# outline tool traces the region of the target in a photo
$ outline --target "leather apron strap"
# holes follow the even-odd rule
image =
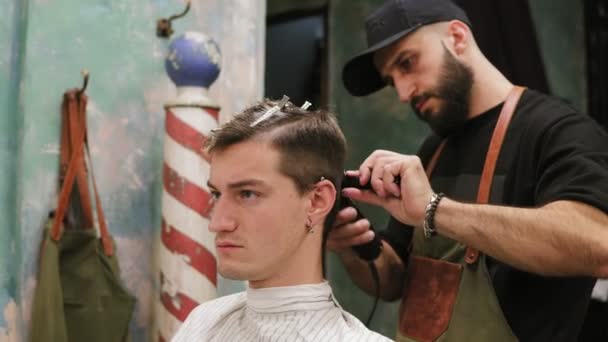
[[[507,97],[499,115],[499,117],[492,136],[486,156],[478,190],[476,203],[481,204],[488,204],[490,192],[496,164],[506,132],[516,107],[526,87],[514,86]],[[443,140],[434,153],[426,169],[427,177],[430,179],[440,155],[446,145],[446,140]],[[479,258],[479,250],[468,246],[465,255],[465,261],[469,264],[474,264]]]
[[[85,151],[88,152],[86,121],[86,110],[87,96],[77,90],[70,90],[64,94],[63,117],[64,121],[62,129],[61,148],[61,173],[62,184],[55,213],[55,218],[50,232],[51,238],[57,241],[61,238],[64,218],[70,202],[70,196],[75,181],[77,181],[83,208],[87,216],[91,218],[91,223],[86,222],[84,227],[93,227],[88,180],[85,158]],[[90,170],[94,190],[96,210],[100,234],[105,254],[109,257],[113,255],[113,246],[98,192],[92,166]],[[69,147],[64,145],[69,142]],[[89,164],[91,159],[89,154]],[[90,219],[85,217],[85,221]]]
[[[65,93],[62,105],[62,115],[60,155],[60,186],[63,186],[69,163],[72,157],[76,157],[76,178],[84,222],[84,227],[89,228],[93,227],[93,218],[87,176],[86,164],[82,153],[78,154],[74,152],[81,138],[81,133],[83,129],[86,133],[85,112],[80,107],[84,104],[86,107],[86,95],[79,94],[78,90],[74,89]]]

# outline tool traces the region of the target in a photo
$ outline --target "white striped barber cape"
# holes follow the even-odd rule
[[[342,309],[334,298],[331,288],[326,281],[320,284],[256,289],[249,288],[244,292],[222,297],[202,304],[193,310],[172,340],[174,342],[201,341],[239,341],[261,341],[265,342],[276,341],[347,341],[351,342],[362,341],[392,341],[387,338],[366,328],[357,318]]]

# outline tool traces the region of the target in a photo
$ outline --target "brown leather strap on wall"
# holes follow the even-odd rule
[[[113,253],[113,247],[110,234],[106,223],[105,216],[102,209],[101,202],[96,183],[93,170],[92,159],[89,152],[88,145],[86,141],[86,134],[85,137],[85,148],[88,156],[90,168],[90,172],[92,179],[93,187],[94,191],[97,216],[99,224],[100,235],[106,255],[111,256]]]
[[[78,159],[77,172],[77,181],[81,204],[84,213],[85,221],[84,227],[93,227],[93,219],[92,210],[86,165],[84,156],[84,152],[76,155]],[[86,111],[87,97],[85,94],[78,92],[73,103],[76,105],[74,110],[69,111],[73,118],[72,122],[76,123],[77,128],[76,132],[77,136],[81,130],[85,132],[83,141],[86,149],[86,139],[87,135],[86,124]]]
[[[71,194],[75,180],[78,180],[79,196],[85,216],[85,221],[90,220],[90,222],[85,222],[86,227],[93,227],[92,211],[84,151],[88,151],[86,123],[86,109],[87,97],[79,90],[75,89],[69,91],[64,94],[62,133],[61,144],[61,171],[63,182],[58,199],[58,203],[55,213],[55,218],[51,232],[51,237],[55,240],[59,240],[62,232],[62,222],[68,208]],[[96,184],[91,168],[90,168],[95,195],[95,201],[97,216],[99,223],[100,235],[105,253],[110,257],[113,253],[113,247],[103,211]],[[66,166],[65,161],[69,154],[69,161]]]
[[[84,130],[86,135],[86,128],[83,124],[86,120],[85,115],[86,103],[87,99],[85,94],[80,94],[77,90],[72,90],[65,93],[62,105],[62,129],[60,153],[60,184],[63,183],[68,164],[72,156],[78,157],[76,173],[80,202],[84,218],[84,227],[93,227],[93,217],[90,199],[86,166],[82,153],[78,154],[74,154],[74,149],[81,136],[80,131]]]
[[[69,116],[67,106],[67,101],[63,100],[62,103],[61,130],[60,151],[60,168],[59,172],[60,178],[60,187],[63,184],[66,174],[71,155],[72,153],[70,149],[70,142],[69,137],[70,135],[68,121],[69,123]]]
[[[481,176],[476,203],[483,204],[488,203],[493,178],[497,160],[510,122],[518,102],[526,87],[514,86],[507,97],[501,111],[491,139],[490,144],[486,156]],[[429,180],[436,165],[438,159],[445,145],[446,141],[445,139],[439,146],[432,157],[427,167],[426,172]],[[467,247],[465,255],[465,261],[469,264],[475,263],[479,257],[479,251],[471,247]]]
[[[69,205],[74,183],[82,158],[78,158],[83,154],[84,139],[86,131],[80,128],[76,120],[76,113],[78,109],[78,94],[77,90],[70,90],[64,93],[63,100],[62,132],[67,136],[62,136],[61,143],[63,144],[67,142],[67,146],[61,145],[61,154],[62,164],[64,160],[69,155],[69,160],[59,195],[58,202],[55,212],[55,217],[51,233],[51,237],[55,240],[59,240],[61,236],[61,229],[63,224],[63,220]]]
[[[55,240],[59,240],[61,236],[61,230],[63,223],[63,219],[67,210],[76,175],[78,161],[77,154],[82,154],[84,145],[82,142],[84,138],[85,131],[80,131],[81,142],[73,146],[73,152],[66,171],[64,180],[58,198],[58,203],[55,212],[54,220],[50,235]]]

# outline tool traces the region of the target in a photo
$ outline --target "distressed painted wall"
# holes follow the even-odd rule
[[[154,247],[160,223],[160,203],[164,115],[163,104],[174,96],[176,90],[165,75],[163,62],[168,42],[155,37],[155,19],[183,11],[184,2],[179,0],[0,0],[2,12],[0,43],[0,238],[0,341],[20,341],[26,339],[31,299],[35,285],[36,260],[42,225],[48,212],[55,207],[60,124],[59,108],[64,90],[81,84],[80,69],[87,68],[91,74],[88,110],[91,152],[108,224],[118,244],[118,254],[125,283],[138,300],[131,327],[134,341],[150,341],[153,309],[152,302],[156,279],[154,269]],[[192,11],[183,19],[173,23],[177,35],[187,29],[203,31],[219,42],[223,57],[220,77],[211,89],[211,96],[220,103],[222,119],[260,98],[263,90],[263,62],[265,23],[265,1],[227,0],[193,1]],[[222,282],[222,293],[243,287],[239,283]]]
[[[174,89],[163,72],[162,61],[168,44],[154,36],[155,19],[182,11],[183,2],[178,0],[0,0],[0,164],[0,341],[24,341],[27,331],[30,303],[35,283],[36,258],[41,226],[46,214],[55,204],[55,182],[58,159],[59,107],[63,90],[81,84],[79,69],[88,68],[91,72],[89,114],[90,139],[97,177],[109,225],[119,244],[119,257],[127,285],[139,300],[132,326],[135,341],[149,341],[152,316],[152,295],[155,284],[153,269],[153,245],[159,227],[163,126],[163,103],[174,95]],[[343,89],[340,79],[341,68],[352,52],[363,47],[364,38],[359,22],[380,0],[332,0],[329,5],[330,75],[331,105],[338,113],[351,147],[348,165],[353,166],[375,148],[386,148],[413,153],[426,131],[409,110],[397,102],[389,89],[364,99],[351,98]],[[210,94],[223,106],[222,120],[260,97],[263,87],[265,1],[231,0],[194,0],[191,14],[175,23],[176,34],[188,29],[201,30],[219,41],[223,53],[222,71]],[[584,60],[582,28],[582,5],[568,0],[533,0],[531,5],[551,86],[555,93],[584,108]],[[371,298],[364,301],[335,260],[329,273],[343,306],[364,320],[371,306]],[[372,328],[392,337],[395,328],[396,304],[384,304],[377,312]],[[381,227],[386,220],[380,212],[364,208],[377,227]],[[243,287],[239,283],[221,282],[221,294]]]
[[[22,109],[19,99],[19,81],[22,77],[25,29],[27,24],[27,15],[28,1],[4,1],[0,5],[3,10],[0,30],[6,34],[0,34],[0,176],[0,308],[0,341],[21,341],[22,332],[20,283],[20,262],[22,253],[18,247],[21,240],[17,223],[19,219],[17,201],[18,197],[18,184],[17,180],[18,169],[14,166],[19,163],[18,149],[23,121],[21,115],[16,114]]]
[[[339,119],[349,143],[348,166],[357,168],[359,163],[375,149],[386,149],[414,154],[428,131],[427,127],[419,122],[409,108],[399,103],[392,89],[385,89],[368,97],[356,98],[349,95],[344,88],[341,81],[341,70],[343,65],[354,53],[362,50],[365,46],[365,36],[362,25],[365,16],[384,1],[382,0],[331,0],[329,4],[329,22],[328,37],[329,41],[330,99],[332,107],[339,115]],[[554,93],[570,101],[579,108],[584,109],[585,103],[585,76],[583,22],[582,3],[568,0],[529,0],[542,54],[545,62],[550,85]],[[367,318],[373,302],[371,298],[355,288],[339,261],[333,258],[330,263],[329,272],[337,297],[343,306],[363,320]],[[380,303],[371,325],[372,328],[390,337],[395,334],[398,303]],[[362,206],[362,209],[376,228],[382,229],[387,219],[386,215],[376,208]]]

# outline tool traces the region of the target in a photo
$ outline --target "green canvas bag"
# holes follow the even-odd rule
[[[128,325],[134,308],[135,300],[122,285],[120,278],[114,243],[107,228],[92,169],[90,168],[95,197],[96,214],[99,225],[99,233],[94,229],[91,208],[88,196],[88,181],[84,153],[86,146],[86,130],[85,119],[86,97],[81,90],[70,90],[64,95],[61,151],[63,183],[54,216],[49,219],[43,232],[38,274],[38,282],[34,296],[29,339],[33,342],[65,342],[69,341],[100,342],[129,341]],[[65,218],[76,178],[78,178],[78,190],[84,215],[83,224],[67,224]]]

